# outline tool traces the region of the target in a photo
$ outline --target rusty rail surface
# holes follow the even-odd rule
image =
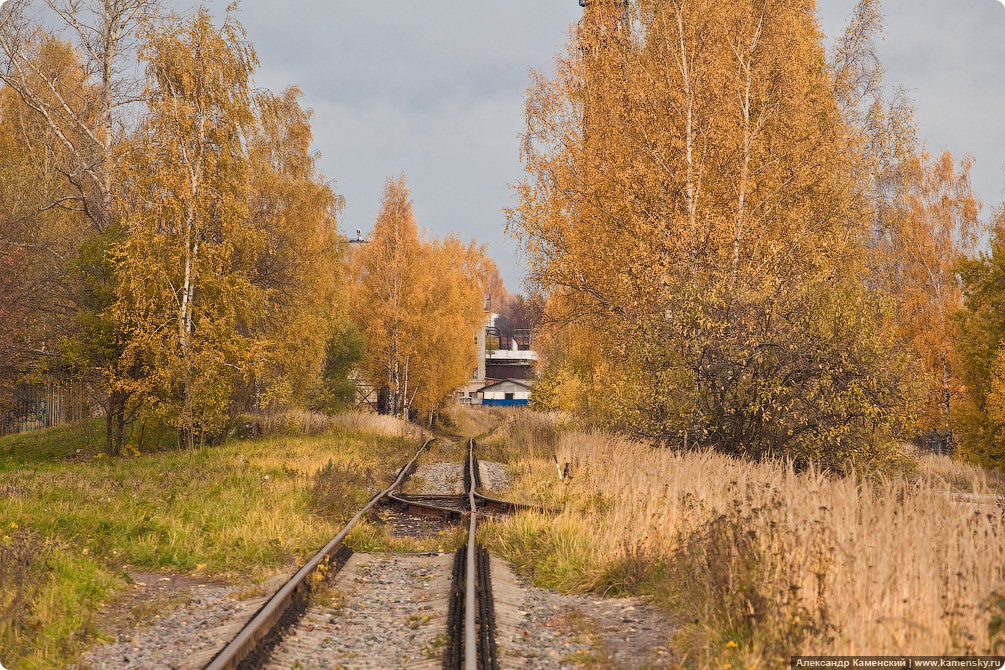
[[[392,484],[372,498],[364,508],[360,510],[332,540],[297,572],[277,593],[270,598],[229,644],[225,647],[205,666],[203,670],[236,670],[244,659],[253,653],[285,613],[297,595],[302,595],[308,585],[307,580],[320,566],[337,555],[343,548],[343,540],[355,523],[381,500],[401,485],[414,470],[416,461],[433,439],[427,439],[412,458],[400,471]]]

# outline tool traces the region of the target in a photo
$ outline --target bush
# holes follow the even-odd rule
[[[373,469],[355,461],[337,464],[330,460],[314,474],[311,492],[311,511],[319,515],[340,518],[361,507],[367,497],[367,491],[377,487],[378,482]]]

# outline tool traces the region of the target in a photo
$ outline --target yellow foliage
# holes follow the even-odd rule
[[[349,312],[366,340],[366,354],[361,368],[367,382],[381,394],[381,411],[410,418],[415,410],[434,411],[448,395],[468,379],[475,364],[475,331],[484,325],[483,292],[486,282],[486,260],[484,249],[452,237],[439,241],[419,237],[409,192],[403,177],[387,180],[380,210],[372,233],[353,260],[353,282]]]
[[[843,114],[825,58],[812,1],[772,0],[754,5],[736,0],[699,0],[677,3],[639,0],[630,4],[625,21],[616,2],[590,2],[578,31],[551,79],[536,74],[526,101],[527,131],[522,153],[528,178],[518,186],[519,204],[509,211],[509,230],[525,244],[532,280],[550,296],[548,308],[556,328],[575,321],[577,348],[593,352],[571,354],[572,368],[590,388],[585,414],[668,442],[701,443],[757,457],[784,451],[802,457],[860,460],[881,447],[902,403],[902,356],[877,317],[881,302],[868,288],[867,248],[872,218],[869,177],[859,169],[863,151],[854,119]]]
[[[57,136],[56,129],[70,142],[79,139],[79,128],[62,116],[54,129],[9,84],[0,87],[0,281],[0,368],[0,406],[5,404],[20,372],[37,360],[37,350],[55,344],[70,328],[78,284],[67,268],[88,228],[88,219],[74,204],[80,195],[79,184],[73,184],[65,175],[74,173],[73,157]],[[40,100],[55,105],[61,97],[69,102],[68,114],[92,121],[88,104],[93,92],[85,78],[83,66],[70,46],[39,30],[28,42],[21,44],[20,60],[26,72],[19,82],[39,92]],[[53,90],[47,90],[47,82],[52,82]]]
[[[251,216],[255,226],[264,236],[264,250],[257,260],[254,283],[265,288],[267,305],[256,334],[267,342],[267,353],[254,376],[264,386],[261,402],[298,400],[316,379],[327,343],[336,323],[346,320],[345,293],[344,237],[339,233],[337,217],[344,201],[316,169],[317,154],[311,151],[313,113],[300,107],[301,91],[293,86],[278,96],[264,91],[255,97],[257,120],[248,143],[248,157],[252,172]],[[253,394],[253,383],[248,385],[249,395]]]
[[[127,237],[116,255],[119,282],[115,318],[130,336],[115,383],[138,396],[179,429],[187,444],[220,431],[235,405],[254,408],[299,397],[317,377],[333,322],[343,314],[341,244],[335,218],[342,201],[317,171],[311,148],[310,113],[299,106],[300,93],[294,87],[277,96],[264,92],[252,97],[251,77],[258,62],[238,23],[229,15],[221,30],[214,27],[205,8],[186,21],[172,16],[163,25],[145,27],[142,55],[148,64],[148,112],[139,129],[123,146],[122,181],[127,186],[121,210]]]
[[[974,160],[967,156],[957,166],[952,154],[946,151],[934,160],[926,151],[906,156],[899,165],[896,181],[891,185],[895,198],[881,210],[884,229],[888,236],[883,242],[885,257],[879,256],[879,273],[888,273],[887,286],[894,296],[897,307],[897,321],[900,337],[909,344],[923,362],[926,385],[922,428],[950,429],[951,410],[964,398],[958,375],[958,359],[954,345],[960,329],[949,317],[963,307],[962,286],[956,271],[960,259],[974,253],[986,226],[978,217],[982,203],[972,194],[969,171]]]

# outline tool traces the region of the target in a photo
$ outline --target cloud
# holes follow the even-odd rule
[[[877,46],[886,71],[885,81],[889,89],[904,87],[916,103],[919,135],[933,154],[948,149],[958,158],[969,153],[976,159],[971,175],[975,189],[985,204],[984,216],[1001,202],[1005,156],[1005,128],[1001,125],[1000,110],[1005,108],[1005,89],[992,83],[999,81],[1005,64],[1005,17],[995,2],[983,0],[884,0],[883,7],[887,16],[885,38]],[[825,31],[830,38],[839,35],[856,0],[819,0],[818,5]]]
[[[583,11],[575,0],[483,2],[374,0],[243,0],[238,14],[257,50],[262,66],[255,84],[278,91],[293,83],[302,86],[306,105],[315,108],[314,135],[322,169],[347,199],[344,229],[371,228],[384,178],[405,171],[412,189],[420,225],[439,235],[451,232],[488,242],[511,290],[518,290],[522,269],[516,258],[516,244],[505,237],[503,207],[512,203],[509,186],[522,178],[517,134],[523,129],[522,101],[530,67],[550,71],[554,55]],[[1005,88],[995,86],[1005,65],[1005,15],[991,0],[883,0],[888,17],[886,39],[878,44],[887,72],[887,85],[906,87],[917,103],[920,134],[934,153],[948,147],[958,157],[969,152],[975,156],[974,185],[988,205],[997,205],[1002,191],[1005,136],[999,113],[1005,106]],[[827,36],[839,35],[857,0],[817,0]],[[227,3],[213,2],[210,10],[222,14]]]
[[[500,3],[458,3],[454,0],[424,0],[420,3],[404,3],[399,0],[287,0],[243,0],[238,15],[256,48],[261,64],[255,85],[277,90],[298,83],[304,92],[305,104],[315,110],[313,129],[321,169],[347,199],[342,229],[367,231],[373,224],[384,179],[404,172],[411,189],[420,226],[441,237],[450,233],[488,244],[510,290],[519,291],[523,273],[515,242],[506,236],[503,208],[512,204],[510,185],[522,179],[518,138],[523,126],[523,100],[530,68],[550,70],[554,57],[583,11],[575,0],[510,0]],[[225,3],[215,2],[210,9],[221,14]]]

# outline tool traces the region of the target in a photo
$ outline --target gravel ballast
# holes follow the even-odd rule
[[[452,553],[411,554],[359,553],[354,555],[274,651],[268,670],[358,668],[441,668]],[[674,626],[669,616],[638,599],[608,599],[595,596],[570,596],[532,586],[526,578],[514,574],[506,562],[493,557],[492,562],[501,667],[505,670],[598,667],[624,669],[676,667],[669,645]],[[279,575],[256,588],[198,581],[195,577],[133,573],[134,590],[105,609],[98,626],[111,641],[95,645],[86,655],[80,670],[113,670],[163,668],[173,670],[198,670],[230,639],[289,575]],[[420,466],[415,474],[422,493],[447,494],[462,492],[462,466],[458,463],[434,463]],[[510,480],[504,464],[479,460],[483,489],[502,498]]]

